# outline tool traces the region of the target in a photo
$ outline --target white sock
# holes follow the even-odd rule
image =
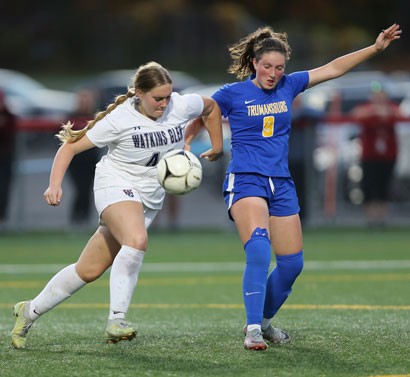
[[[68,298],[86,284],[78,275],[75,269],[75,263],[66,267],[53,276],[52,278],[38,295],[34,299],[30,301],[29,316],[31,320],[35,321],[38,317],[47,312]]]
[[[271,323],[271,319],[263,318],[262,322],[261,327],[262,330],[266,330],[270,325]]]
[[[247,326],[247,331],[249,332],[256,329],[260,331],[261,331],[261,326],[257,324],[250,324],[248,325]]]
[[[138,280],[138,276],[141,268],[145,252],[128,246],[123,245],[115,258],[111,269],[110,278],[110,304],[109,319],[124,319],[127,312]]]

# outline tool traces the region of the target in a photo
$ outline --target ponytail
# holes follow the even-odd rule
[[[86,133],[86,132],[94,127],[98,121],[102,120],[106,115],[110,113],[118,106],[123,103],[129,98],[135,96],[135,93],[133,89],[129,89],[127,94],[123,94],[116,97],[114,103],[108,105],[106,109],[96,114],[95,118],[87,123],[85,127],[79,130],[73,130],[74,124],[70,121],[62,125],[62,128],[56,136],[62,143],[73,143],[82,138]]]

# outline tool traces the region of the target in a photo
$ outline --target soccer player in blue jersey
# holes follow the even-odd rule
[[[272,326],[271,321],[291,292],[292,286],[303,267],[303,245],[298,200],[294,184],[288,169],[288,142],[291,126],[291,108],[293,99],[306,89],[323,82],[341,76],[359,64],[387,48],[392,41],[400,38],[401,31],[399,25],[394,24],[378,35],[374,45],[340,57],[316,69],[285,74],[285,67],[291,52],[286,33],[276,33],[269,27],[260,28],[231,46],[229,50],[232,61],[228,71],[242,81],[223,86],[213,95],[224,116],[228,117],[232,135],[232,158],[228,166],[223,189],[226,204],[231,218],[235,223],[245,251],[246,261],[243,277],[243,297],[246,314],[245,338],[244,347],[251,350],[266,350],[266,341],[285,343],[290,341],[290,335]],[[269,275],[272,248],[275,254],[276,266]]]

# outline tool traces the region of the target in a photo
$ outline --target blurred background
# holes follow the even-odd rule
[[[49,208],[42,199],[58,142],[54,136],[63,121],[73,120],[78,127],[113,100],[115,95],[124,93],[137,66],[154,59],[170,70],[176,91],[211,95],[223,83],[236,81],[226,73],[229,62],[227,46],[261,26],[270,25],[277,31],[287,31],[293,52],[286,72],[317,67],[338,56],[372,44],[380,31],[395,22],[401,25],[404,35],[387,50],[340,79],[312,88],[295,101],[293,131],[291,139],[290,164],[301,202],[301,215],[305,226],[410,226],[410,55],[409,42],[410,2],[403,0],[384,1],[378,0],[362,0],[338,2],[325,0],[284,1],[121,0],[33,1],[2,2],[0,16],[0,153],[0,230],[5,231],[21,231],[41,229],[86,229],[95,227],[97,220],[91,191],[93,167],[103,151],[96,151],[75,161],[64,183],[64,201],[59,208]],[[401,111],[389,116],[388,122],[396,141],[389,162],[393,169],[392,177],[385,176],[389,199],[369,214],[363,191],[363,164],[364,130],[377,123],[378,119],[365,120],[353,117],[355,107],[370,100],[375,92],[383,92]],[[200,188],[186,197],[167,198],[165,208],[153,226],[159,228],[233,228],[227,216],[221,193],[221,184],[229,154],[229,126],[225,120],[226,159],[216,163],[204,162],[204,181]],[[197,155],[209,146],[204,134],[193,147]],[[378,144],[383,135],[375,135]],[[379,148],[389,148],[389,143]]]

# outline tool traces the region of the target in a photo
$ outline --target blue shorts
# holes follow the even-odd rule
[[[269,210],[269,215],[274,216],[289,216],[299,213],[300,209],[295,186],[291,177],[269,177],[253,173],[228,173],[223,184],[223,193],[228,212],[233,204],[240,199],[247,197],[261,197],[266,199]]]

